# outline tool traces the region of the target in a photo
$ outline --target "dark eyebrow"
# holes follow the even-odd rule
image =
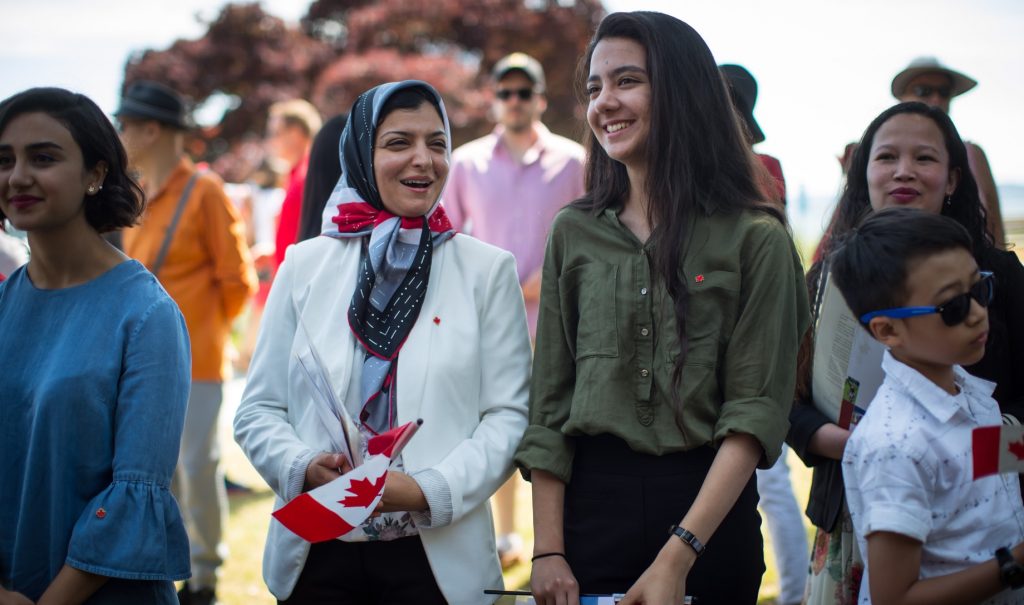
[[[45,149],[51,149],[64,150],[58,143],[45,141],[43,142],[33,143],[26,146],[26,149],[30,151],[37,151]],[[10,144],[0,144],[0,150],[8,151],[14,148]]]
[[[943,295],[947,292],[956,292],[957,288],[960,284],[959,281],[953,281],[948,283],[938,290],[933,297],[937,298]],[[974,285],[980,274],[980,270],[976,268],[971,275],[971,282],[969,287]]]
[[[415,133],[406,131],[396,130],[390,130],[379,133],[378,136],[381,137],[388,135],[393,135],[410,137],[415,136]],[[431,138],[439,135],[442,136],[446,136],[445,130],[439,130],[433,132],[426,135],[427,138]]]
[[[623,65],[614,69],[609,73],[609,77],[614,77],[626,72],[634,71],[645,74],[647,73],[645,69],[639,66],[633,65]],[[588,78],[588,82],[600,79],[599,75],[593,74]]]

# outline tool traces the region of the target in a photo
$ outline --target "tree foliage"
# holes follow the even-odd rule
[[[552,130],[576,139],[581,131],[575,72],[580,57],[604,10],[599,0],[314,0],[300,24],[295,27],[265,12],[259,4],[228,4],[208,26],[206,34],[198,40],[179,40],[166,50],[149,50],[128,59],[124,86],[139,78],[164,82],[200,103],[219,93],[237,101],[217,125],[199,131],[191,149],[211,160],[220,156],[217,166],[230,179],[239,179],[257,157],[256,143],[262,134],[269,105],[276,101],[299,97],[311,100],[326,117],[347,111],[359,93],[381,82],[412,78],[427,80],[443,93],[453,126],[456,145],[491,129],[487,114],[491,98],[489,71],[495,62],[509,52],[522,51],[535,56],[546,68],[549,107],[544,119]]]

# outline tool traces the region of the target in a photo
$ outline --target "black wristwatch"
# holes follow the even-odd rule
[[[995,553],[996,558],[999,568],[1001,582],[1006,586],[1012,589],[1018,589],[1024,587],[1024,566],[1017,562],[1013,556],[1007,548],[999,548]]]
[[[695,552],[697,557],[699,557],[705,552],[705,547],[703,544],[695,535],[679,525],[674,525],[669,527],[669,533],[676,536],[685,543],[689,545]]]

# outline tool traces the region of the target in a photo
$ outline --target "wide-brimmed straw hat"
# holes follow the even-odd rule
[[[940,73],[947,76],[952,81],[951,97],[955,97],[972,89],[977,85],[977,81],[955,70],[949,68],[940,63],[937,58],[929,56],[916,58],[903,70],[894,77],[891,86],[891,92],[894,97],[899,98],[905,93],[908,85],[917,76],[928,73]]]

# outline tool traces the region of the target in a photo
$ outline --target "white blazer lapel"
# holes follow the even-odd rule
[[[447,249],[445,245],[434,249],[430,274],[430,282],[417,320],[400,352],[397,371],[398,387],[398,423],[402,424],[421,417],[421,411],[426,394],[427,368],[436,326],[432,319],[438,315],[439,308],[443,301],[441,284]]]

